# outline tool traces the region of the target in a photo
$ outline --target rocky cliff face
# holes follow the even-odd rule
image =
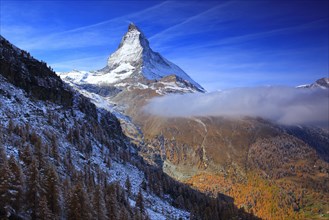
[[[0,35],[0,74],[4,76],[8,81],[19,87],[24,89],[28,94],[32,94],[36,99],[46,100],[57,103],[62,104],[67,107],[73,106],[73,95],[70,90],[55,73],[55,72],[48,67],[46,63],[38,61],[31,56],[28,52],[21,50],[17,48],[11,44],[4,38]]]

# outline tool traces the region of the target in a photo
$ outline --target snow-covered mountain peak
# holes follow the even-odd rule
[[[148,41],[138,27],[132,23],[131,23],[128,28],[127,32],[123,37],[117,50],[111,55],[110,56],[108,60],[107,66],[110,70],[114,70],[118,67],[122,65],[127,66],[126,64],[128,63],[132,66],[136,68],[137,67],[141,64],[142,60],[143,51],[146,50],[150,50]]]
[[[125,83],[129,82],[129,85],[137,84],[144,80],[151,81],[157,81],[167,76],[174,75],[187,82],[186,85],[193,84],[193,91],[205,92],[205,91],[199,84],[194,81],[180,68],[160,55],[159,53],[153,51],[150,47],[149,41],[147,39],[144,34],[135,24],[130,23],[127,31],[123,37],[117,49],[108,59],[106,67],[98,71],[90,72],[85,72],[81,71],[81,76],[80,77],[77,70],[70,73],[64,73],[60,74],[61,78],[67,81],[67,80],[76,84],[94,84],[99,85],[110,84],[112,85]]]
[[[135,24],[131,23],[128,28],[127,32],[124,36],[117,50],[109,57],[107,66],[105,69],[115,72],[119,74],[127,75],[128,72],[132,73],[131,75],[135,77],[139,78],[140,76],[148,80],[158,80],[164,77],[171,75],[175,75],[193,84],[199,91],[205,91],[202,87],[191,79],[183,70],[163,57],[158,53],[153,51],[150,47],[149,42],[143,33]]]

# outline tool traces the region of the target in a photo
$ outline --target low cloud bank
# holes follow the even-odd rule
[[[247,116],[258,117],[268,119],[281,124],[292,125],[298,124],[328,126],[329,118],[329,90],[319,89],[299,89],[287,87],[257,87],[253,88],[241,88],[217,92],[202,94],[169,95],[155,98],[149,101],[144,110],[151,114],[168,117],[214,116],[241,117]]]

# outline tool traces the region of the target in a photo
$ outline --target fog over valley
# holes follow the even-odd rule
[[[145,112],[166,117],[181,117],[204,116],[216,116],[239,117],[249,116],[252,117],[259,117],[271,120],[280,124],[291,125],[301,124],[306,125],[315,125],[326,126],[328,123],[328,90],[316,88],[310,89],[299,89],[288,87],[273,86],[269,87],[238,88],[234,89],[208,93],[203,94],[201,93],[186,94],[182,95],[178,94],[155,98],[149,101],[148,105],[144,108]]]

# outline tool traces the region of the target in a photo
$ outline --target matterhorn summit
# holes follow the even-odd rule
[[[136,68],[141,65],[143,60],[143,56],[147,50],[150,50],[148,41],[145,37],[143,33],[132,23],[128,26],[128,31],[124,36],[117,50],[109,57],[108,62],[108,68],[113,69],[111,70],[116,69],[120,66],[129,63],[132,67]]]
[[[101,70],[89,72],[83,71],[74,71],[67,73],[60,73],[61,78],[74,84],[79,85],[85,84],[100,85],[112,85],[114,86],[119,85],[132,85],[148,82],[154,82],[169,77],[191,87],[194,91],[204,92],[204,89],[197,83],[193,80],[180,68],[160,55],[159,53],[155,52],[150,48],[148,40],[140,29],[135,24],[129,23],[128,30],[123,37],[116,51],[108,57],[107,65],[103,68]]]

